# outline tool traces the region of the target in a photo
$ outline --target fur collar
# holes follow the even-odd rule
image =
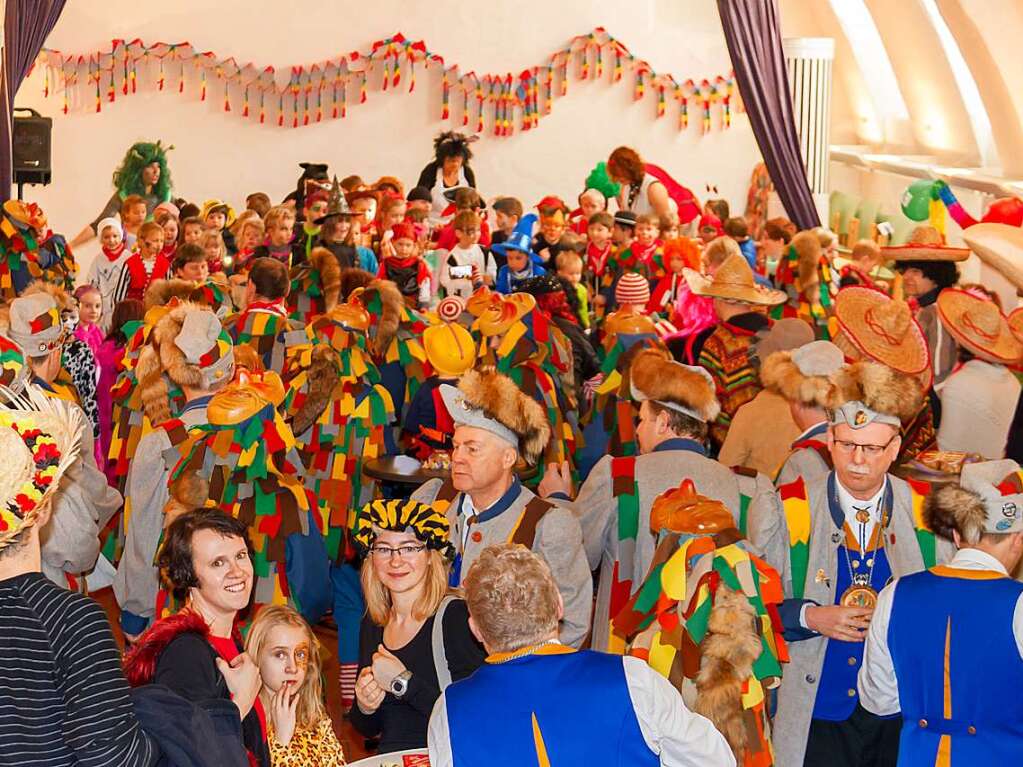
[[[188,608],[175,614],[159,620],[142,635],[139,640],[128,652],[123,660],[124,672],[130,686],[135,687],[151,683],[154,677],[159,659],[163,652],[174,639],[185,633],[196,633],[205,639],[209,637],[209,628],[203,617]]]

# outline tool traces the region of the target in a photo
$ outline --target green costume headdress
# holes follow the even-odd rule
[[[171,200],[172,181],[167,165],[166,154],[173,146],[163,147],[161,141],[153,142],[139,142],[132,145],[113,174],[113,182],[122,199],[130,195],[145,195],[145,188],[142,181],[142,169],[154,162],[158,163],[160,167],[160,176],[152,191],[161,203]]]

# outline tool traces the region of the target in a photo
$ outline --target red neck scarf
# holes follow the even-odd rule
[[[126,249],[126,243],[122,240],[118,247],[112,250],[108,250],[106,247],[102,247],[102,251],[110,263],[115,262],[123,254]]]

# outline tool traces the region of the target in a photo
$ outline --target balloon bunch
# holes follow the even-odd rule
[[[965,229],[978,223],[999,223],[1017,227],[1023,226],[1023,200],[1017,197],[1000,198],[992,203],[983,217],[978,221],[965,210],[947,183],[941,180],[922,179],[912,183],[904,192],[901,199],[901,208],[904,215],[911,220],[920,222],[927,220],[943,235],[945,234],[945,216],[946,212],[961,228]]]

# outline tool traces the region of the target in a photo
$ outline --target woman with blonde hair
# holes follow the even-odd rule
[[[272,767],[296,767],[313,764],[323,767],[337,767],[345,764],[342,748],[334,732],[332,722],[325,708],[321,680],[322,666],[320,644],[309,625],[299,613],[286,605],[267,605],[261,609],[250,627],[245,648],[259,668],[262,684],[259,697],[268,716],[267,736]]]
[[[356,689],[356,705],[349,716],[357,729],[367,736],[380,735],[380,753],[426,747],[429,716],[442,690],[451,682],[469,676],[482,662],[486,654],[470,632],[466,604],[448,590],[448,564],[454,550],[449,539],[449,523],[445,513],[419,501],[379,500],[366,505],[355,522],[354,541],[369,554],[362,568],[361,578],[367,609],[360,633],[360,658]]]

